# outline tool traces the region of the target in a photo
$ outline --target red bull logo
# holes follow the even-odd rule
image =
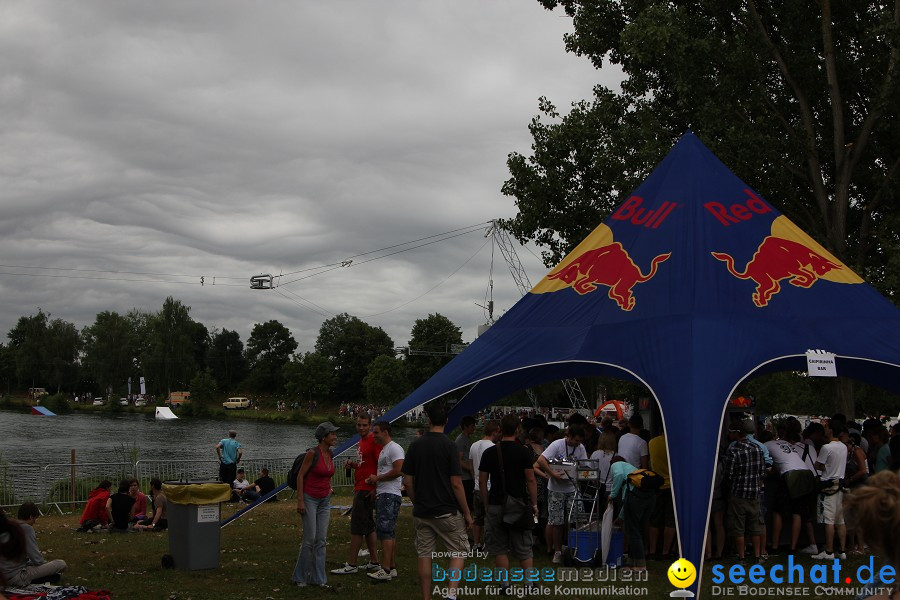
[[[547,276],[547,280],[560,280],[573,288],[577,293],[582,295],[595,291],[598,285],[609,286],[608,296],[617,303],[620,308],[626,311],[632,310],[636,303],[633,293],[633,288],[636,284],[648,281],[656,274],[658,265],[670,257],[671,253],[661,254],[652,259],[649,274],[643,274],[619,241],[607,245],[586,251]]]
[[[755,281],[756,286],[752,296],[753,303],[758,307],[766,307],[774,295],[781,291],[781,281],[786,280],[795,287],[807,289],[820,279],[844,283],[859,283],[863,280],[783,216],[779,216],[772,224],[772,234],[765,238],[743,270],[739,271],[732,256],[722,252],[711,252],[713,257],[725,263],[730,274],[739,279]]]

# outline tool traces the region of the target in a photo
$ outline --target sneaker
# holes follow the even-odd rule
[[[552,561],[553,564],[561,564],[562,562],[562,552],[560,551],[556,551],[553,556]]]
[[[396,568],[392,568],[389,572],[389,574],[392,579],[398,577],[398,573]]]
[[[349,563],[345,563],[342,567],[335,569],[330,570],[331,574],[339,575],[348,574],[354,574],[358,572],[358,568],[354,565],[350,565]]]
[[[819,553],[817,546],[814,544],[812,544],[800,550],[800,553],[814,555]]]
[[[378,581],[390,581],[392,578],[391,574],[387,572],[382,568],[380,568],[373,573],[367,573],[367,576],[372,579]]]
[[[364,548],[359,550],[358,555],[360,557],[368,557],[370,554],[368,550],[369,549]]]
[[[835,554],[835,558],[842,560],[846,560],[847,556],[845,552],[839,551]]]
[[[359,566],[359,570],[368,571],[375,571],[381,569],[381,565],[378,563],[367,562]]]
[[[293,585],[297,587],[307,587],[308,584],[306,582],[302,581],[295,581],[297,582],[293,582]]]
[[[811,556],[812,559],[817,560],[832,560],[835,558],[833,554],[824,550],[818,553]]]

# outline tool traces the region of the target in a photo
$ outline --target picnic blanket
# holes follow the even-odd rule
[[[54,586],[39,584],[33,584],[28,586],[7,588],[4,592],[10,600],[112,600],[111,592],[104,590],[95,590],[91,591],[81,586]]]

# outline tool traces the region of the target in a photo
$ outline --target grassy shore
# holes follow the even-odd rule
[[[330,421],[338,425],[352,426],[356,420],[338,415],[339,406],[324,405],[319,406],[316,413],[310,413],[303,410],[288,410],[279,411],[265,403],[261,409],[237,410],[227,410],[218,405],[200,407],[188,404],[174,409],[178,418],[241,419],[272,422],[290,422],[313,426],[325,421]],[[115,402],[99,406],[95,406],[90,403],[76,403],[62,400],[62,405],[58,402],[43,402],[49,409],[60,414],[79,412],[105,414],[141,414],[154,415],[156,405],[136,407],[132,405],[122,406]],[[3,396],[0,400],[0,409],[28,411],[33,404],[27,397]],[[394,427],[421,427],[422,424],[401,419],[394,423]]]
[[[388,583],[376,583],[362,574],[338,576],[329,574],[330,592],[315,587],[295,588],[290,580],[299,547],[301,529],[293,498],[265,505],[221,530],[220,564],[217,569],[190,571],[161,567],[161,557],[169,552],[168,533],[139,533],[123,535],[77,533],[78,515],[48,515],[37,520],[36,528],[40,545],[47,559],[62,558],[70,565],[62,583],[112,591],[114,598],[189,600],[318,598],[324,596],[361,598],[373,594],[398,600],[420,597],[413,546],[414,534],[410,507],[403,507],[398,524],[398,578]],[[528,597],[577,599],[599,597],[667,597],[672,589],[667,577],[668,562],[650,562],[648,581],[596,581],[601,571],[591,569],[593,581],[585,580],[583,571],[578,581],[559,583],[559,569],[542,553],[536,556],[535,566],[540,569],[552,569],[558,578],[556,582],[544,585],[547,594]],[[326,568],[336,568],[346,561],[349,547],[349,517],[341,517],[341,511],[332,510]],[[810,592],[805,598],[846,596],[854,584],[835,586],[837,593],[826,594],[807,582]],[[868,558],[855,557],[843,562],[841,574],[854,575],[859,566],[868,563]],[[468,586],[473,592],[469,597],[490,598],[493,587],[484,582]],[[704,585],[699,598],[712,598],[711,564],[704,571]],[[466,561],[486,568],[493,567],[493,559],[480,557]],[[764,566],[767,572],[776,563],[786,564],[787,556],[771,558]],[[770,597],[774,594],[741,593],[733,585],[733,598],[745,596]],[[799,561],[807,571],[816,563],[804,555]],[[334,497],[333,505],[349,505],[350,497]],[[223,517],[240,508],[236,505],[223,505]],[[557,584],[570,589],[564,594],[557,593]],[[750,588],[757,590],[776,584],[764,583]],[[439,559],[434,562],[447,568],[447,560]],[[876,569],[884,561],[875,558]],[[726,574],[732,563],[725,562]]]

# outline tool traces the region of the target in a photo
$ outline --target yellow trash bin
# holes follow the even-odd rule
[[[165,482],[161,488],[168,502],[169,551],[175,567],[190,570],[211,569],[219,567],[220,543],[220,503],[230,500],[232,490],[228,484],[213,482]]]

